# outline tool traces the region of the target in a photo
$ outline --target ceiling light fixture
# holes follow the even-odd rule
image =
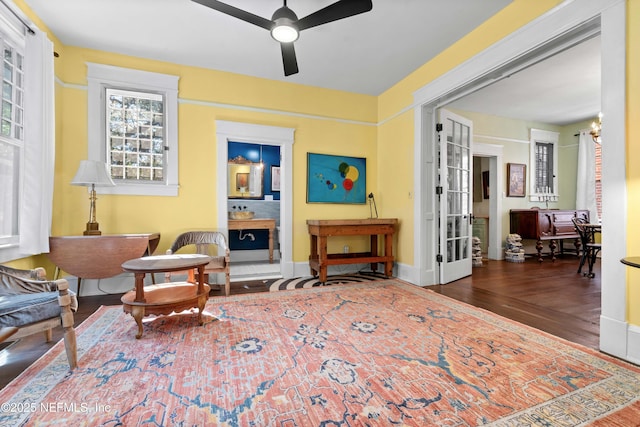
[[[286,5],[286,0],[284,6],[277,10],[275,12],[272,17],[273,25],[271,29],[271,36],[277,41],[283,43],[290,43],[296,41],[299,36],[299,30],[296,23],[298,20],[297,15],[290,9]]]
[[[593,121],[591,125],[591,129],[590,133],[594,142],[598,144],[601,144],[601,136],[600,136],[602,125],[602,115],[601,111],[598,115],[597,121]]]

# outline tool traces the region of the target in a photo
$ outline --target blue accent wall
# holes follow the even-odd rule
[[[228,211],[241,209],[255,212],[255,218],[276,218],[276,225],[279,226],[280,212],[280,191],[271,191],[272,166],[280,167],[280,146],[275,146],[236,142],[228,141],[228,160],[241,156],[253,162],[263,162],[264,167],[263,184],[264,182],[263,194],[273,196],[273,201],[261,199],[228,199]],[[229,246],[231,250],[247,250],[268,249],[268,230],[242,230],[243,235],[250,233],[256,238],[252,241],[249,237],[239,240],[240,231],[229,230]],[[278,249],[276,232],[274,247]]]
[[[280,167],[280,146],[254,144],[228,141],[228,160],[241,156],[253,162],[263,162],[264,168],[263,182],[264,186],[264,195],[272,195],[274,200],[280,200],[280,191],[271,191],[272,170],[272,166]]]

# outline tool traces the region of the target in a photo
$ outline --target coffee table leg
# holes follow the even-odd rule
[[[201,295],[198,299],[198,317],[199,325],[202,326],[204,325],[203,313],[206,303],[208,299],[208,295]]]
[[[136,339],[140,339],[141,338],[143,333],[143,329],[142,320],[145,314],[145,308],[140,306],[133,306],[132,309],[131,313],[135,320],[138,326],[138,332],[136,335]]]

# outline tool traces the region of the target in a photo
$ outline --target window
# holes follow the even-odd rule
[[[559,133],[534,129],[531,129],[530,150],[530,200],[545,202],[558,200],[557,165],[557,156],[558,134]]]
[[[18,242],[19,195],[22,151],[24,147],[23,128],[24,70],[23,49],[16,46],[4,35],[0,33],[0,42],[3,54],[2,95],[2,103],[0,131],[0,186],[1,190],[0,195],[1,202],[0,215],[0,244],[14,244]]]
[[[149,181],[164,182],[164,167],[165,163],[163,118],[164,114],[163,99],[161,95],[111,89],[106,89],[107,108],[107,140],[109,145],[107,160],[113,181]]]
[[[55,149],[53,46],[46,36],[18,12],[11,9],[4,3],[0,3],[0,48],[2,52],[2,88],[0,117],[0,263],[48,251],[48,239],[51,229]]]
[[[89,94],[89,159],[102,161],[107,163],[116,186],[96,189],[99,193],[118,194],[176,196],[178,191],[177,92],[178,77],[174,76],[89,63],[88,68]]]

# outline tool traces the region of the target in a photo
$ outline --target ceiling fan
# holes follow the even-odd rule
[[[273,38],[280,43],[281,47],[285,77],[299,72],[293,42],[298,39],[299,31],[370,11],[372,7],[372,0],[340,0],[301,19],[286,5],[288,1],[284,0],[284,6],[276,10],[270,20],[216,0],[192,0],[198,3],[218,11],[263,28],[269,30]]]

